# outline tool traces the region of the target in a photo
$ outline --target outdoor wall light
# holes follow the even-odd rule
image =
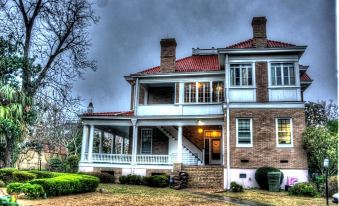
[[[197,120],[197,124],[199,125],[203,125],[203,122],[201,120]]]
[[[324,162],[323,164],[324,168],[328,168],[329,166],[329,160],[330,159],[326,158],[325,157]]]
[[[198,133],[203,133],[203,129],[202,128],[198,128]]]

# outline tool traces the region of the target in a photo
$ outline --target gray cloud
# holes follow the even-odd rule
[[[182,1],[178,0],[130,0],[126,1],[120,0],[99,0],[95,10],[101,18],[100,22],[90,28],[90,36],[92,40],[92,46],[90,52],[90,56],[98,61],[98,71],[85,74],[85,80],[80,80],[75,83],[74,94],[87,100],[85,105],[92,97],[96,111],[110,111],[129,110],[130,88],[128,83],[124,80],[123,76],[154,66],[159,65],[160,49],[159,40],[164,37],[175,37],[178,43],[177,50],[177,59],[191,55],[191,47],[208,48],[213,46],[218,48],[252,38],[251,20],[253,16],[266,16],[268,20],[267,31],[269,39],[309,46],[299,63],[310,65],[308,73],[315,80],[305,93],[305,101],[315,101],[332,99],[337,101],[336,90],[335,39],[335,10],[334,1],[312,0],[286,0],[282,1],[264,0],[249,1],[245,0],[213,0],[209,1],[197,0]]]

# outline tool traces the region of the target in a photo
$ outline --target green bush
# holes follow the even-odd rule
[[[152,175],[154,176],[144,177],[143,176],[142,183],[142,184],[147,185],[151,187],[165,187],[169,186],[169,176],[165,175]]]
[[[115,181],[115,177],[113,175],[103,172],[82,172],[78,174],[84,174],[94,176],[99,178],[100,183],[114,183]]]
[[[273,167],[260,167],[262,168],[258,168],[255,173],[255,177],[256,181],[261,189],[267,190],[269,189],[267,173],[270,172],[281,172],[280,184],[281,184],[284,177],[283,173],[278,169]]]
[[[65,174],[51,178],[30,180],[32,181],[28,182],[32,184],[37,184],[41,185],[46,193],[47,196],[56,196],[72,194],[87,192],[91,192],[95,191],[98,186],[100,180],[96,177],[88,175],[74,174]]]
[[[329,191],[329,195],[331,196],[338,192],[338,176],[333,176],[329,177],[328,181]]]
[[[143,181],[142,182],[142,177],[138,175],[134,175],[130,174],[126,176],[120,176],[119,178],[119,182],[122,184],[139,185],[141,185]]]
[[[70,172],[77,172],[78,170],[80,158],[76,155],[70,155],[72,156],[68,156],[66,159],[66,170]]]
[[[38,176],[36,178],[40,179],[43,178],[51,178],[59,176],[66,174],[68,173],[60,173],[56,172],[44,171],[32,170],[28,172],[36,175]]]
[[[0,189],[2,187],[6,187],[6,185],[4,181],[2,180],[0,180]]]
[[[243,192],[243,186],[238,184],[235,182],[231,182],[230,187],[230,191],[233,192]]]
[[[290,191],[289,192],[290,195],[300,196],[304,196],[313,197],[317,196],[318,194],[314,185],[310,183],[304,182],[300,183],[298,183],[291,187]]]
[[[18,193],[24,193],[27,197],[31,199],[35,199],[40,197],[44,197],[46,195],[42,186],[37,184],[23,183],[10,183],[7,187],[7,191],[9,194]]]
[[[51,158],[48,162],[50,170],[53,171],[59,172],[64,171],[65,166],[64,164],[59,158],[55,157],[53,158]]]
[[[127,176],[120,176],[119,179],[120,184],[127,184]]]
[[[26,182],[30,180],[34,179],[38,176],[37,175],[26,171],[16,171],[12,173],[14,181],[17,182]]]
[[[0,205],[9,206],[19,206],[16,201],[14,197],[8,196],[0,196]]]
[[[2,168],[4,169],[0,169],[0,180],[2,180],[7,184],[14,181],[13,174],[13,172],[20,171],[15,168]]]

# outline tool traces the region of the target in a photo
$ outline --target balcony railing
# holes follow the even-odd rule
[[[131,163],[132,161],[132,155],[130,154],[109,154],[97,153],[93,153],[92,160],[92,162],[109,163],[115,163],[122,164]]]

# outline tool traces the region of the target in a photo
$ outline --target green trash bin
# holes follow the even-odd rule
[[[268,172],[267,175],[269,187],[269,191],[272,192],[279,192],[280,190],[280,184],[281,172]]]

